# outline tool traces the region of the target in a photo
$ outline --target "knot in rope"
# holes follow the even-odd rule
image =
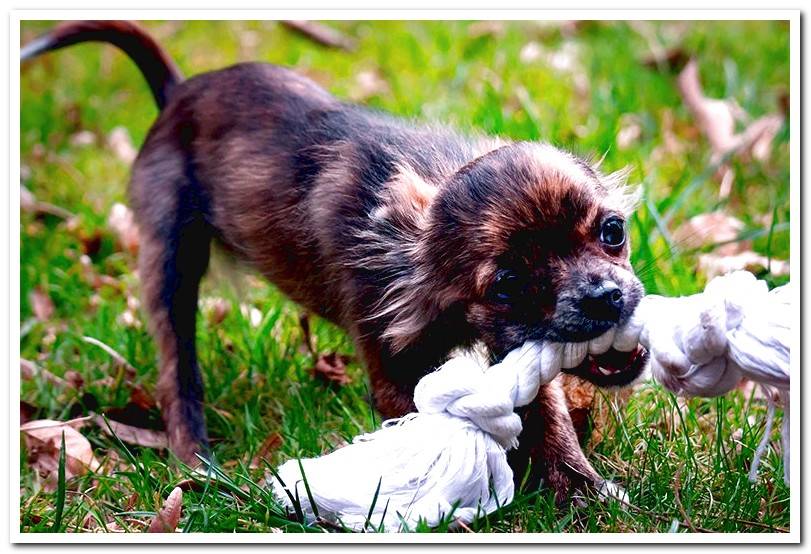
[[[763,385],[789,389],[790,300],[787,286],[776,289],[770,293],[765,283],[756,279],[751,273],[740,271],[711,280],[703,293],[687,297],[671,298],[651,295],[644,297],[632,319],[641,327],[639,342],[651,352],[651,375],[667,388],[680,395],[712,397],[724,394],[735,388],[744,376]]]
[[[425,376],[415,388],[414,401],[418,411],[427,414],[444,413],[471,421],[480,429],[489,434],[504,448],[517,447],[517,439],[522,429],[521,418],[513,411],[516,407],[528,404],[536,397],[541,381],[547,382],[556,376],[557,371],[542,378],[542,344],[535,342],[526,342],[521,348],[511,351],[503,361],[488,368],[481,361],[469,353],[453,358],[444,364],[441,369]],[[548,345],[544,347],[548,350],[553,346]]]

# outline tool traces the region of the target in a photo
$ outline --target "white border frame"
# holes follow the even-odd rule
[[[800,539],[801,496],[800,465],[801,403],[800,316],[799,287],[795,287],[792,326],[794,353],[790,363],[795,387],[791,392],[791,433],[795,438],[791,456],[791,481],[794,489],[790,499],[790,533],[751,533],[677,534],[633,533],[588,533],[544,534],[540,533],[470,534],[306,534],[260,533],[239,535],[224,533],[189,534],[82,534],[60,533],[33,534],[20,532],[19,440],[15,438],[19,425],[18,403],[20,386],[19,361],[20,232],[19,193],[20,103],[20,21],[25,20],[99,19],[257,20],[298,19],[401,19],[424,20],[492,19],[511,20],[533,19],[666,20],[674,19],[697,20],[788,20],[790,24],[790,231],[791,274],[796,282],[801,279],[800,248],[800,45],[800,12],[796,10],[555,10],[355,10],[218,10],[136,9],[26,10],[11,11],[9,22],[9,177],[10,211],[9,224],[10,294],[6,306],[10,321],[8,368],[10,377],[9,426],[6,430],[10,447],[9,490],[10,512],[8,521],[11,541],[15,543],[241,543],[456,543],[798,543]]]

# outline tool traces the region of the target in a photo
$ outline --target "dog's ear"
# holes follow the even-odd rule
[[[390,224],[408,231],[417,235],[421,234],[427,224],[427,217],[430,205],[438,193],[438,187],[434,184],[428,182],[408,166],[399,166],[382,190],[381,195],[381,204],[372,214],[374,219],[380,221],[386,221]]]
[[[399,351],[416,339],[427,324],[435,318],[439,311],[432,289],[437,277],[425,266],[423,236],[429,225],[430,208],[438,193],[438,187],[425,179],[408,166],[399,166],[380,192],[380,204],[372,214],[372,226],[363,238],[367,255],[362,264],[392,278],[368,319],[381,321],[385,326],[382,336],[389,344],[393,351]]]

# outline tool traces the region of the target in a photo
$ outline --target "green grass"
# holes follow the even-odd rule
[[[631,167],[630,181],[643,184],[643,203],[630,225],[634,264],[648,291],[669,295],[701,291],[706,278],[697,272],[697,254],[672,243],[669,232],[688,217],[722,207],[744,222],[758,252],[783,260],[789,255],[789,151],[787,128],[779,134],[768,163],[732,161],[737,175],[729,199],[719,202],[706,140],[698,137],[669,72],[644,67],[639,61],[650,52],[647,40],[627,23],[584,24],[574,35],[528,23],[508,23],[495,34],[476,35],[469,22],[334,22],[335,26],[360,40],[353,53],[328,51],[270,22],[158,22],[147,24],[188,75],[251,59],[294,66],[342,98],[357,94],[356,73],[377,70],[388,87],[365,100],[369,105],[407,117],[434,120],[515,139],[545,140],[603,160],[607,170]],[[58,376],[76,370],[85,380],[81,390],[36,380],[22,382],[21,399],[35,407],[37,418],[63,419],[126,405],[133,384],[152,390],[156,381],[155,349],[143,325],[126,327],[118,318],[139,288],[132,256],[118,250],[105,222],[113,202],[124,202],[128,167],[101,144],[75,146],[69,138],[81,129],[105,136],[116,126],[125,126],[139,146],[158,111],[134,66],[112,48],[89,44],[53,54],[23,67],[21,79],[21,159],[24,185],[39,198],[76,213],[78,231],[56,218],[21,214],[21,355]],[[221,474],[212,483],[190,473],[163,452],[123,445],[92,426],[84,428],[98,459],[119,469],[70,479],[59,491],[46,492],[21,449],[21,532],[79,531],[91,521],[139,531],[179,480],[190,478],[198,482],[184,497],[183,531],[324,531],[286,519],[262,485],[266,469],[251,469],[248,464],[269,434],[279,432],[284,442],[268,461],[274,465],[293,457],[319,455],[380,422],[370,407],[368,382],[360,366],[350,365],[351,385],[332,389],[311,378],[296,307],[258,278],[237,283],[208,279],[203,294],[257,307],[264,317],[256,327],[234,307],[221,323],[198,325],[199,348],[206,386],[207,420]],[[736,391],[722,399],[680,401],[655,384],[644,384],[610,419],[603,441],[587,451],[598,472],[625,484],[633,509],[590,501],[585,507],[556,507],[547,491],[523,490],[512,504],[472,526],[481,531],[690,531],[788,531],[790,490],[783,484],[780,453],[770,448],[756,485],[747,481],[748,462],[763,432],[764,405]],[[789,90],[788,23],[773,22],[651,23],[652,35],[666,38],[679,31],[684,49],[697,57],[707,96],[734,97],[753,118],[776,110],[780,95]],[[550,51],[577,48],[577,71],[559,71],[544,61],[521,62],[521,49],[532,40]],[[101,233],[101,247],[91,255],[94,271],[119,279],[120,286],[94,289],[82,275],[80,237]],[[312,323],[319,350],[352,353],[351,343],[341,331],[320,320]],[[35,286],[48,292],[56,308],[48,322],[35,320],[28,296]],[[90,336],[114,348],[138,369],[130,384],[107,353],[81,339]],[[641,126],[640,140],[621,150],[615,137],[631,113]],[[682,150],[673,152],[661,149],[668,117]],[[22,36],[28,40],[49,26],[46,22],[23,23]],[[762,223],[765,214],[774,214],[773,227]],[[787,277],[760,276],[780,285]]]

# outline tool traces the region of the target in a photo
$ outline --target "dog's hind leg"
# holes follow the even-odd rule
[[[178,156],[177,161],[163,157],[150,163],[148,155],[140,158],[135,167],[130,190],[140,234],[139,265],[143,302],[149,321],[150,329],[159,349],[159,376],[156,396],[161,409],[172,451],[187,464],[198,463],[197,454],[207,454],[208,444],[203,408],[203,384],[196,352],[196,324],[199,284],[208,267],[212,232],[205,216],[205,207],[199,186],[189,173],[188,165]]]

